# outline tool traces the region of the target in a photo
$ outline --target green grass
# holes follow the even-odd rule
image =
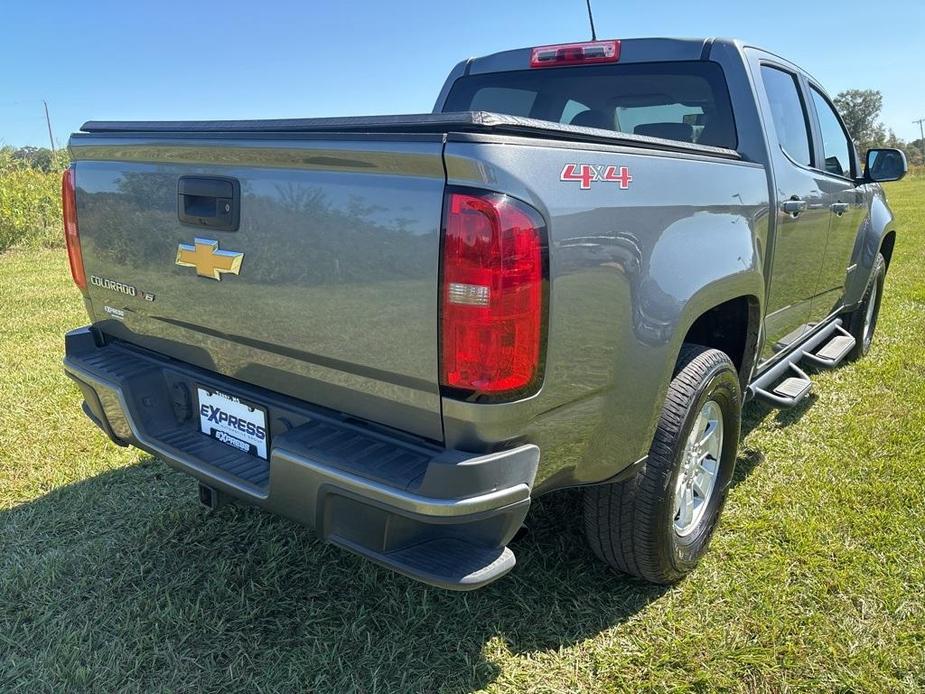
[[[888,189],[902,230],[888,278],[878,337],[868,359],[818,376],[814,401],[795,411],[772,411],[749,405],[735,486],[712,549],[698,570],[680,586],[662,590],[617,575],[594,561],[580,534],[575,494],[556,495],[536,503],[531,534],[517,544],[518,566],[508,578],[474,594],[453,594],[419,585],[319,542],[308,530],[252,509],[227,507],[210,516],[196,505],[193,481],[138,452],[109,444],[80,413],[78,392],[59,370],[63,332],[85,320],[61,252],[11,252],[0,256],[0,608],[0,690],[325,691],[613,690],[920,691],[925,687],[925,258],[925,179],[913,179]]]

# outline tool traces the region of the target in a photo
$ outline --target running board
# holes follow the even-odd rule
[[[756,396],[773,405],[781,407],[791,407],[803,400],[812,391],[812,383],[807,374],[802,371],[794,362],[785,362],[787,367],[797,375],[791,376],[776,384],[769,390],[763,387],[753,384],[752,387]]]
[[[826,368],[832,368],[842,361],[854,346],[854,338],[843,329],[841,319],[835,319],[820,330],[766,371],[758,376],[747,388],[748,398],[757,397],[777,407],[790,407],[796,405],[809,395],[812,389],[812,383],[809,377],[797,364],[804,359],[809,363]],[[822,348],[816,351],[823,344]]]
[[[837,329],[838,334],[833,337],[820,349],[814,353],[805,352],[803,357],[806,362],[818,367],[831,369],[839,365],[847,356],[857,343],[854,337],[839,325]]]

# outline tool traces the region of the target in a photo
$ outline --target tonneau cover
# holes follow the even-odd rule
[[[641,147],[652,149],[697,153],[739,159],[739,154],[735,150],[587,127],[569,125],[484,111],[297,119],[189,121],[87,121],[81,128],[81,132],[94,134],[199,133],[214,135],[226,134],[261,134],[274,133],[287,134],[336,133],[433,133],[464,132],[512,134],[542,138]]]

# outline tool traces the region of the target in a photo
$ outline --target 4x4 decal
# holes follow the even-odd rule
[[[581,190],[590,190],[592,182],[613,182],[618,183],[621,190],[629,189],[632,179],[628,167],[611,165],[566,164],[561,173],[560,181],[579,181]]]

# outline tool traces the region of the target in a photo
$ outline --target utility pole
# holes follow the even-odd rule
[[[923,164],[925,164],[925,124],[925,117],[916,121],[913,121],[913,123],[917,123],[920,127],[920,144],[922,149],[923,155]]]
[[[43,102],[48,132],[50,144],[53,155],[56,157],[56,150],[52,134],[52,129],[51,127],[49,114],[48,110],[47,101],[43,100]]]

